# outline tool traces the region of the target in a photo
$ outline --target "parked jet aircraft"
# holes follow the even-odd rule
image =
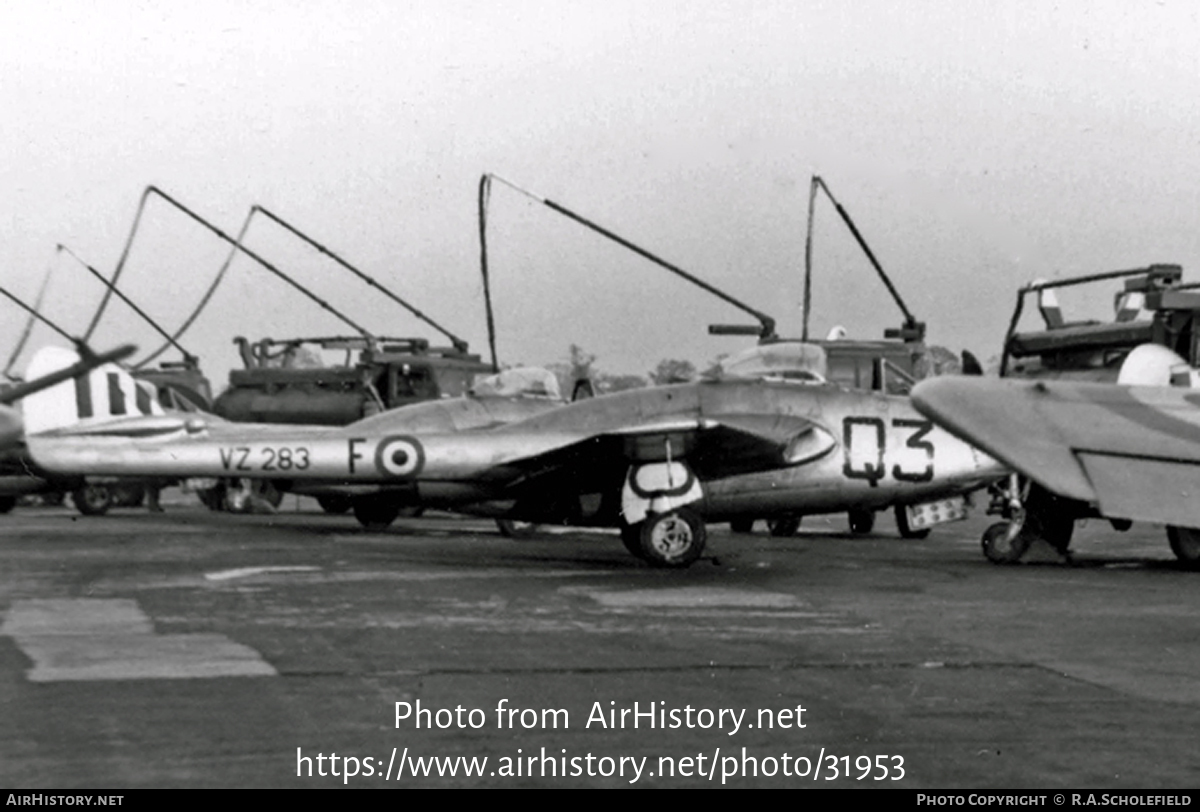
[[[46,479],[30,473],[30,462],[24,449],[25,425],[21,412],[11,405],[21,399],[71,380],[79,380],[97,368],[128,357],[137,350],[133,345],[125,345],[112,351],[96,355],[81,346],[81,357],[72,353],[69,361],[41,374],[37,366],[31,367],[28,381],[11,385],[0,390],[0,513],[6,513],[13,508],[19,495],[38,492],[46,485]]]
[[[1120,528],[1135,520],[1165,523],[1171,548],[1180,560],[1200,567],[1200,391],[1161,385],[1128,386],[1097,383],[970,378],[942,378],[921,382],[912,395],[917,409],[951,433],[987,451],[1033,481],[1034,490],[1012,523],[993,525],[984,536],[984,549],[994,561],[1017,561],[1035,538],[1042,538],[1065,553],[1076,518],[1099,515],[1110,518]],[[1161,347],[1146,345],[1151,356],[1169,356],[1186,370],[1186,362]],[[1148,383],[1144,365],[1138,379]]]
[[[727,521],[743,516],[790,515],[910,506],[900,514],[913,532],[963,513],[962,494],[1006,473],[995,461],[939,429],[915,411],[907,398],[843,389],[822,383],[823,351],[811,345],[790,343],[755,347],[728,360],[719,375],[701,382],[622,392],[558,406],[549,403],[537,414],[513,421],[512,401],[459,400],[418,404],[369,417],[345,427],[306,427],[225,423],[206,415],[161,416],[69,425],[69,420],[28,441],[35,461],[51,470],[90,475],[269,478],[286,488],[335,483],[357,492],[356,513],[365,524],[387,526],[404,505],[417,505],[527,521],[620,527],[627,549],[659,566],[687,566],[702,554],[706,521]],[[72,397],[67,389],[52,389],[40,394],[49,413]]]

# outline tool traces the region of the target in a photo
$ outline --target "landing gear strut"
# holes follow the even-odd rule
[[[1014,474],[1009,477],[1001,487],[993,486],[993,499],[987,513],[998,513],[1008,520],[991,525],[984,533],[981,542],[984,554],[992,563],[1009,564],[1018,562],[1035,540],[1042,539],[1062,556],[1068,556],[1078,509],[1072,501],[1055,496],[1040,486]]]

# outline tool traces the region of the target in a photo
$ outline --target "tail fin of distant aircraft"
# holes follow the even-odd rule
[[[57,383],[25,395],[23,413],[26,433],[38,433],[81,423],[91,423],[141,415],[160,415],[164,413],[152,386],[139,383],[126,371],[111,361],[118,357],[124,357],[134,351],[113,353],[81,359],[76,351],[55,347],[44,347],[35,354],[27,370],[26,379],[32,381],[59,379]],[[89,366],[94,367],[82,375]]]

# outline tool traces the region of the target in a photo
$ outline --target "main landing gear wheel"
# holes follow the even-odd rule
[[[16,505],[17,499],[16,497],[11,496],[7,497],[0,497],[0,514],[6,514],[12,511]]]
[[[347,513],[353,506],[353,500],[348,496],[337,494],[330,494],[317,497],[317,501],[322,510],[326,513],[334,515],[339,515]]]
[[[385,530],[397,517],[401,508],[393,502],[375,499],[359,499],[354,502],[353,509],[355,517],[367,530],[376,531]]]
[[[849,511],[848,515],[850,531],[855,534],[860,535],[865,535],[871,533],[874,527],[875,521],[875,514],[873,510],[862,508],[857,508]]]
[[[788,516],[790,517],[779,517],[768,520],[768,528],[771,536],[776,537],[790,537],[795,535],[799,530],[801,523],[801,517]]]
[[[755,521],[753,518],[748,518],[740,517],[730,521],[730,528],[732,532],[742,534],[749,534],[753,532],[753,528]]]
[[[1016,564],[1027,550],[1032,540],[1023,529],[1014,535],[1010,534],[1011,522],[1003,521],[994,524],[987,528],[982,537],[981,541],[983,553],[988,560],[996,564]]]
[[[1189,569],[1200,569],[1200,529],[1167,526],[1167,536],[1172,551],[1178,560]]]
[[[71,499],[77,510],[84,515],[95,516],[104,515],[109,509],[111,505],[111,494],[107,486],[98,484],[86,484],[72,492]]]
[[[902,538],[907,539],[925,539],[930,533],[930,528],[913,529],[909,523],[906,507],[901,505],[896,505],[894,509],[897,528]]]
[[[648,516],[641,524],[640,534],[642,550],[646,559],[655,566],[675,568],[687,567],[700,557],[706,543],[706,529],[703,521],[693,510],[682,508],[673,512]]]

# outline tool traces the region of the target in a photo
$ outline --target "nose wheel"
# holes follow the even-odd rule
[[[1022,525],[1009,521],[1002,521],[989,526],[983,535],[981,541],[983,553],[988,560],[996,564],[1016,564],[1028,549],[1032,540],[1023,530]]]

